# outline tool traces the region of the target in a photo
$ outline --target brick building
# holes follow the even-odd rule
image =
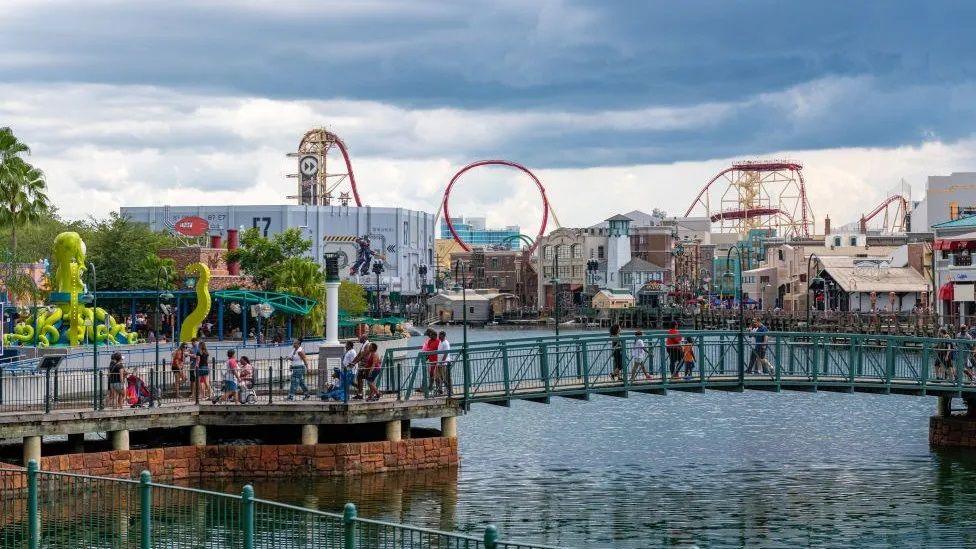
[[[210,289],[213,291],[231,288],[255,288],[249,276],[241,275],[230,275],[224,256],[226,249],[222,248],[206,248],[198,246],[158,250],[157,255],[161,258],[173,260],[178,273],[184,274],[188,265],[199,262],[208,266],[211,272]]]

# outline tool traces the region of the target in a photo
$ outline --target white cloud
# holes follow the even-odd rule
[[[69,217],[101,216],[123,205],[285,203],[285,196],[294,193],[294,181],[284,176],[294,171],[294,160],[285,157],[308,128],[325,124],[342,136],[349,146],[364,202],[376,205],[399,205],[434,212],[446,184],[457,169],[488,151],[502,150],[525,135],[568,139],[598,130],[665,129],[693,132],[727,116],[734,106],[720,104],[598,113],[489,111],[449,109],[410,109],[373,102],[344,100],[315,101],[203,95],[149,87],[92,85],[0,85],[0,120],[34,148],[33,161],[46,172],[55,204]],[[921,197],[926,175],[976,169],[976,139],[965,139],[950,143],[934,141],[911,147],[838,149],[774,152],[761,157],[790,157],[802,162],[813,208],[819,223],[828,212],[836,224],[852,221],[879,201],[904,177]],[[563,225],[591,225],[621,210],[659,208],[682,214],[703,183],[733,160],[727,158],[702,161],[611,167],[535,169]],[[493,225],[520,224],[525,233],[535,235],[541,210],[537,193],[527,178],[512,170],[475,170],[463,178],[452,201],[452,213],[487,216]],[[809,91],[792,99],[800,116],[823,111],[823,103],[808,103]],[[599,164],[603,150],[593,147],[591,160]]]

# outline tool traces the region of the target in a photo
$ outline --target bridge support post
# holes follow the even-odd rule
[[[112,450],[130,450],[129,437],[129,430],[118,430],[116,431],[111,431]]]
[[[84,433],[78,433],[76,434],[68,434],[68,444],[72,453],[84,453]]]
[[[402,425],[400,420],[393,420],[386,422],[386,440],[392,442],[399,442],[402,438]]]
[[[32,435],[23,438],[23,464],[26,467],[32,459],[39,465],[41,461],[41,436]]]
[[[450,416],[448,417],[441,417],[441,425],[442,437],[449,438],[457,438],[457,416]]]
[[[207,433],[205,425],[194,425],[191,426],[189,435],[190,445],[195,446],[206,446],[207,442]]]
[[[948,396],[938,396],[937,411],[938,416],[943,418],[951,416],[951,404],[952,398]]]
[[[318,444],[318,425],[312,424],[307,424],[302,426],[301,435],[301,445],[314,445]]]

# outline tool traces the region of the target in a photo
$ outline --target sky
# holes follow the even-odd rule
[[[927,175],[976,170],[976,2],[723,2],[490,1],[486,2],[258,0],[117,1],[5,0],[0,16],[0,126],[10,126],[32,149],[32,162],[46,173],[53,200],[65,217],[103,216],[121,206],[197,204],[280,204],[295,191],[295,160],[285,156],[309,128],[325,126],[347,143],[365,204],[437,211],[445,185],[459,168],[481,158],[503,158],[528,166],[542,182],[563,226],[586,226],[633,208],[683,214],[706,181],[735,160],[787,158],[800,162],[818,225],[828,213],[835,224],[852,221],[873,207],[904,179],[920,199]],[[540,196],[528,178],[512,170],[493,168],[468,172],[452,195],[451,213],[487,216],[490,225],[520,224],[528,235],[539,230]]]

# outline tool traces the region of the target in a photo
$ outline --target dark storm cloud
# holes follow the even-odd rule
[[[441,3],[205,2],[104,2],[15,2],[0,20],[0,81],[7,83],[90,83],[155,86],[211,94],[310,100],[345,99],[374,101],[406,109],[452,108],[468,111],[593,114],[620,111],[640,116],[641,109],[693,109],[703,105],[727,105],[721,115],[694,124],[649,128],[579,123],[529,125],[505,141],[466,151],[477,156],[503,154],[550,167],[665,162],[795,149],[912,144],[927,139],[953,140],[970,134],[974,122],[972,81],[976,76],[976,5],[956,2],[680,2],[530,2]],[[450,154],[374,142],[361,145],[365,153],[385,156]],[[167,140],[193,141],[193,136],[158,134],[139,138],[161,147]]]

